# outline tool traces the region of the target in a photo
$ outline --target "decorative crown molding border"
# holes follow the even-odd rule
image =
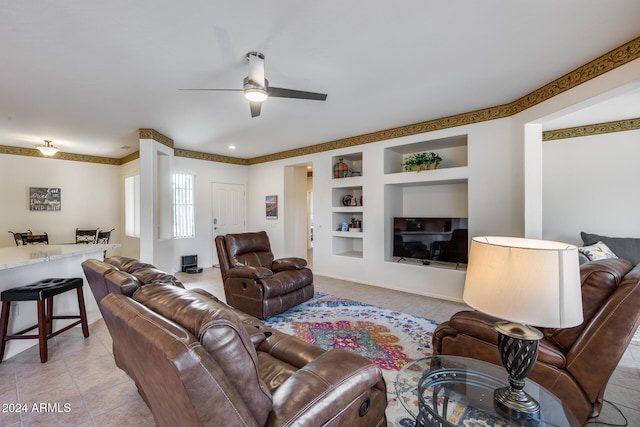
[[[471,124],[508,117],[523,111],[562,93],[634,60],[640,58],[640,36],[629,42],[568,73],[540,88],[508,104],[488,108],[390,129],[342,139],[248,159],[249,164],[256,164],[293,157],[375,142]]]
[[[354,146],[455,127],[508,117],[523,111],[616,68],[640,58],[640,36],[629,42],[568,73],[540,88],[510,103],[469,112],[346,138],[246,159],[179,149],[175,149],[174,156],[242,165],[251,165]],[[600,134],[637,129],[636,119],[618,121],[543,132],[543,140],[548,140]],[[55,155],[56,159],[81,161],[106,164],[120,165],[139,158],[139,152],[133,153],[121,159],[63,153],[59,152]],[[174,150],[174,140],[152,129],[140,128],[139,139],[152,139]],[[35,149],[5,146],[0,145],[0,154],[12,154],[39,157],[44,157]]]
[[[494,107],[422,122],[414,124],[370,133],[309,146],[299,148],[248,159],[249,165],[268,162],[293,157],[344,148],[417,134],[448,128],[476,123],[511,116],[510,105],[504,105],[502,106]]]
[[[139,131],[139,139],[151,139],[164,145],[172,149],[174,148],[174,141],[170,138],[153,129],[145,128],[141,128]]]
[[[635,118],[633,119],[607,122],[582,126],[546,131],[543,132],[543,141],[548,141],[571,138],[597,135],[624,131],[639,130],[640,128],[640,118]]]
[[[181,149],[174,149],[174,156],[202,160],[217,162],[227,163],[241,165],[248,165],[248,160],[244,159],[227,156],[213,154],[200,152]]]
[[[0,145],[0,154],[17,155],[44,158],[50,158],[60,160],[66,160],[111,165],[121,165],[121,159],[88,155],[59,152],[52,156],[51,157],[45,156],[37,149],[9,146]]]
[[[132,161],[138,159],[140,154],[139,151],[137,151],[135,152],[130,154],[120,159],[120,165],[122,165]]]

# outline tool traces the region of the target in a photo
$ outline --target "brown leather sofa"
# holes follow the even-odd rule
[[[579,326],[562,329],[539,328],[545,336],[540,342],[538,359],[534,368],[528,377],[551,391],[567,405],[583,425],[589,418],[598,416],[602,407],[604,393],[607,383],[640,324],[640,265],[634,267],[631,262],[621,259],[606,259],[580,265],[584,322]],[[498,319],[476,311],[462,311],[452,316],[450,320],[438,326],[434,333],[433,346],[435,354],[464,356],[502,365],[497,348],[497,333],[492,326]]]
[[[113,340],[113,353],[117,365],[133,379],[141,395],[151,410],[157,426],[386,426],[386,386],[379,368],[364,357],[344,350],[325,351],[296,338],[267,327],[256,318],[231,308],[203,289],[187,289],[173,276],[133,259],[122,257],[111,257],[104,262],[92,259],[81,264]]]
[[[293,257],[274,259],[266,231],[215,236],[215,241],[227,304],[261,319],[280,313],[313,297],[314,292],[312,271],[306,267],[307,263],[304,259]]]

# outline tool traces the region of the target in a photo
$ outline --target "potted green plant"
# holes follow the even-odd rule
[[[424,152],[422,153],[415,153],[407,157],[402,164],[404,167],[405,171],[418,171],[422,170],[435,169],[439,167],[442,161],[442,157],[434,152]]]

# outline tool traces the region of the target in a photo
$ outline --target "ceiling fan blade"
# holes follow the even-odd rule
[[[250,105],[251,113],[252,118],[255,117],[259,116],[260,114],[262,102],[250,101]]]
[[[182,88],[184,89],[179,89],[177,90],[186,91],[245,91],[242,89],[229,89],[211,88]]]
[[[325,101],[327,97],[327,94],[295,90],[275,87],[268,87],[268,92],[269,96],[273,97],[294,98],[299,99],[316,100]]]

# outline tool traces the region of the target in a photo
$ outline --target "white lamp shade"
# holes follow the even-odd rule
[[[505,320],[542,327],[562,328],[579,325],[583,322],[581,287],[577,247],[564,243],[541,240],[506,237],[478,237],[472,238],[463,298],[468,305],[480,311]]]

